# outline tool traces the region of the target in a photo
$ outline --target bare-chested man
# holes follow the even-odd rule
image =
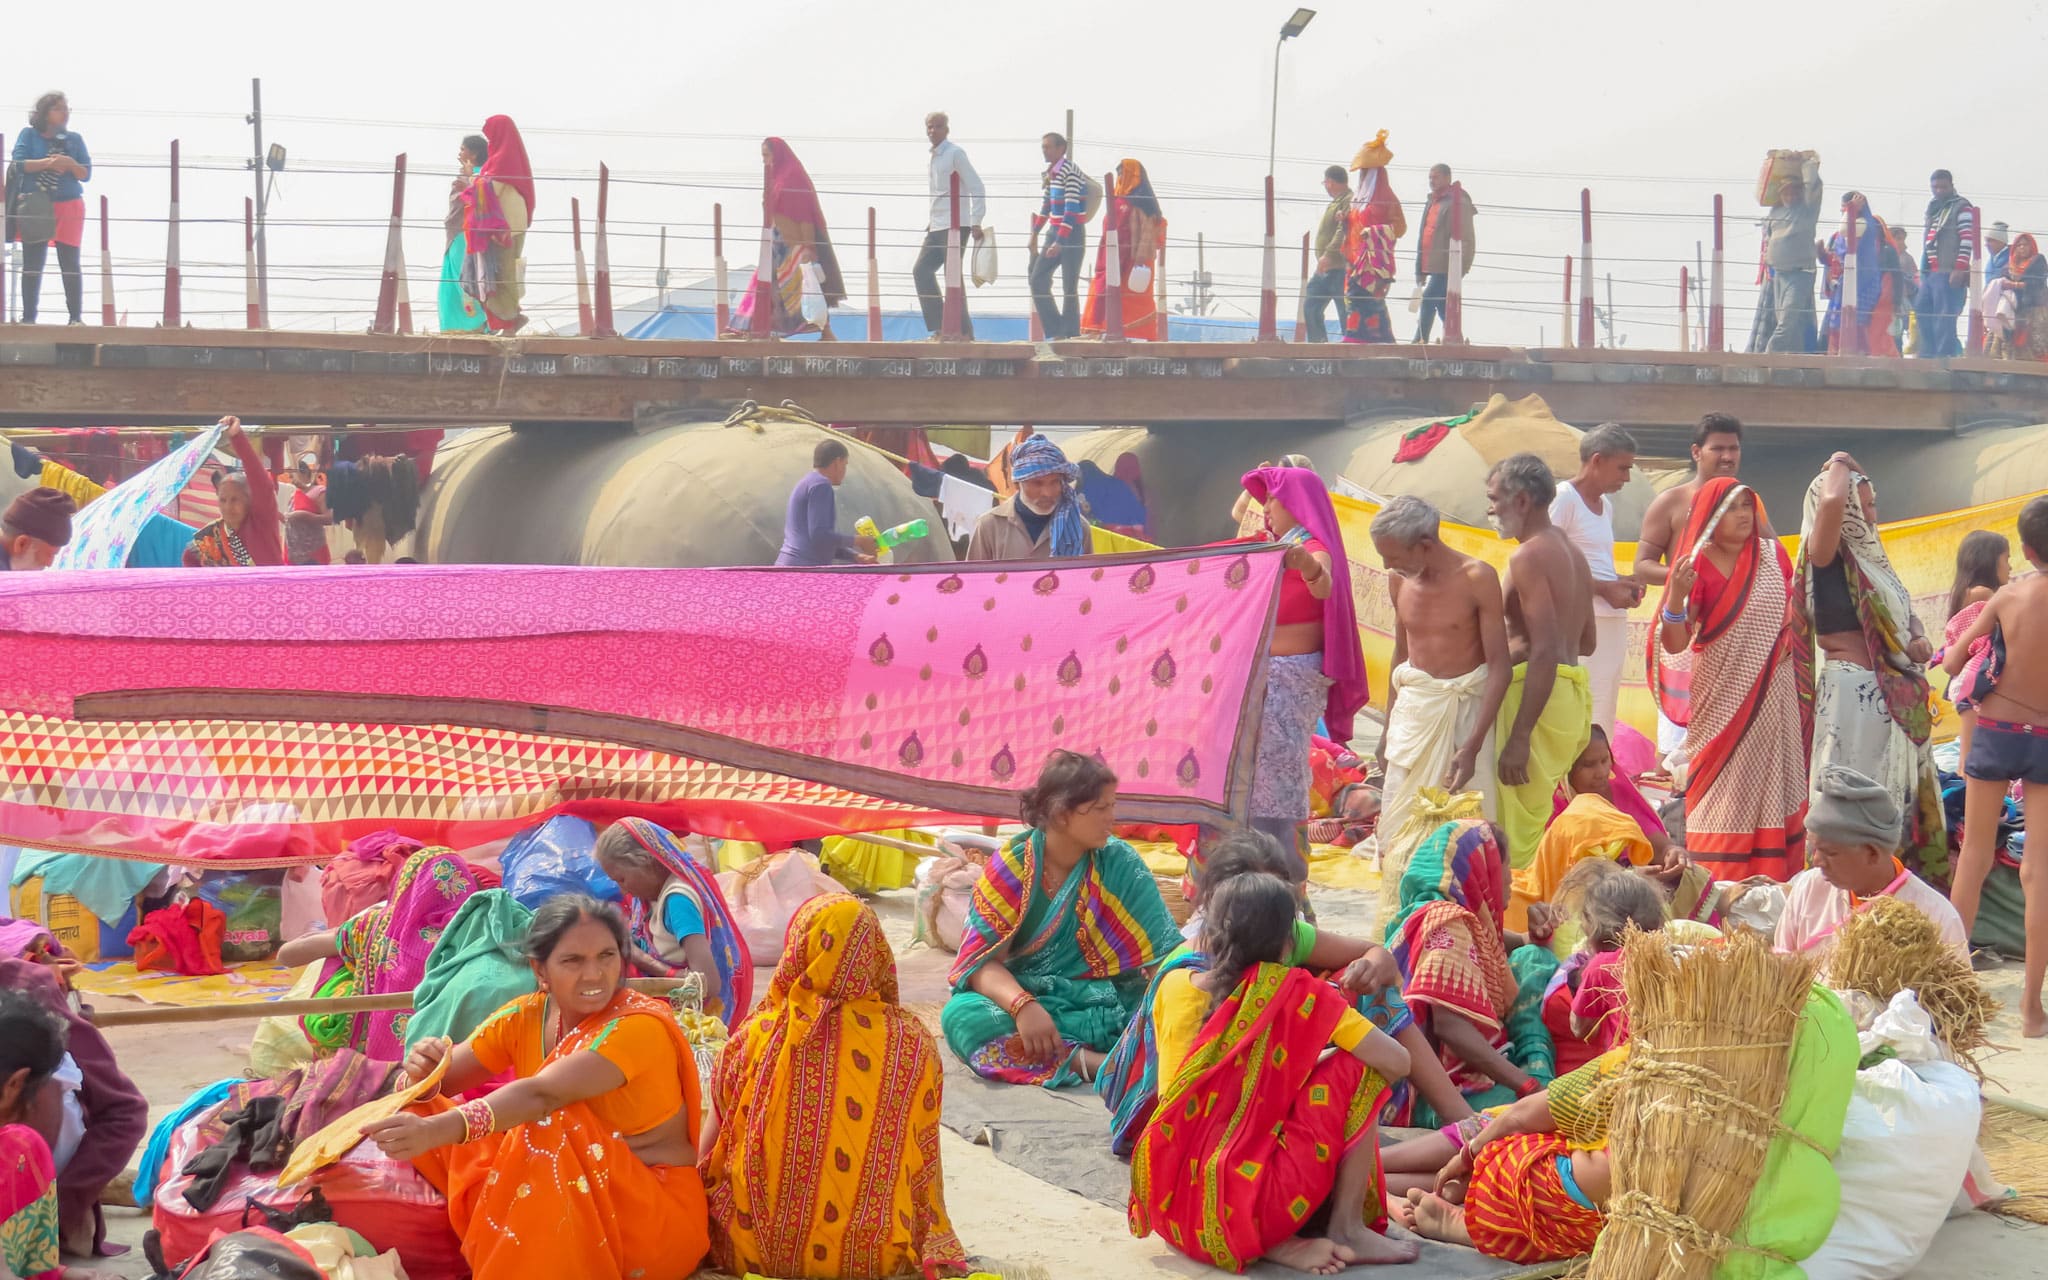
[[[1534,454],[1521,453],[1498,462],[1487,478],[1489,509],[1503,535],[1520,543],[1510,558],[1504,592],[1504,612],[1511,660],[1516,664],[1497,719],[1499,792],[1497,822],[1507,836],[1512,864],[1518,869],[1529,863],[1552,814],[1552,795],[1590,739],[1591,687],[1582,656],[1596,651],[1597,635],[1590,570],[1584,556],[1548,517],[1557,489],[1547,464]]]
[[[1405,829],[1421,787],[1480,791],[1489,818],[1495,810],[1493,744],[1495,719],[1509,683],[1510,670],[1502,591],[1493,567],[1449,548],[1439,538],[1439,511],[1419,497],[1403,496],[1389,501],[1370,525],[1374,545],[1389,573],[1389,588],[1396,619],[1386,725],[1376,757],[1383,775],[1379,846],[1383,884],[1395,884],[1421,834],[1407,839]]]
[[[1976,700],[1977,719],[1963,770],[1966,780],[1963,846],[1949,895],[1967,931],[1973,927],[1983,883],[1991,865],[2003,800],[2014,780],[2023,783],[2028,846],[2048,843],[2032,841],[2032,817],[2042,814],[2048,830],[2048,663],[2041,656],[2048,651],[2048,497],[2036,497],[2024,506],[2016,522],[2022,550],[2035,572],[2015,577],[1994,594],[1971,628],[1948,648],[1943,665],[1951,676],[1961,673],[1977,640],[1991,636],[2002,640],[2004,664],[1991,689]],[[2024,1036],[2048,1036],[2048,1014],[2042,1007],[2043,972],[2048,970],[2048,858],[2022,859],[2026,943],[2021,1011]]]

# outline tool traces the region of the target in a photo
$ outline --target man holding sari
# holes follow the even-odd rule
[[[1802,641],[1792,609],[1793,566],[1782,545],[1762,532],[1767,525],[1761,500],[1729,474],[1699,484],[1678,544],[1647,658],[1650,683],[1670,721],[1685,728],[1687,848],[1714,878],[1731,881],[1762,874],[1781,882],[1805,866],[1804,817],[1806,810],[1813,679],[1811,643]],[[1690,667],[1676,669],[1665,657],[1689,651]]]
[[[1554,1046],[1541,1018],[1541,1001],[1558,959],[1503,928],[1509,892],[1508,861],[1495,826],[1480,819],[1445,823],[1414,852],[1401,878],[1398,909],[1385,928],[1385,939],[1403,979],[1401,996],[1438,1050],[1443,1065],[1472,1108],[1485,1109],[1539,1091],[1554,1073]],[[1418,1102],[1410,1122],[1423,1127],[1441,1123],[1434,1110]]]
[[[1946,816],[1930,748],[1933,720],[1925,668],[1933,648],[1877,532],[1875,491],[1864,469],[1847,452],[1836,452],[1807,488],[1795,575],[1799,593],[1795,624],[1801,644],[1818,654],[1810,774],[1816,796],[1823,771],[1835,764],[1877,781],[1907,816],[1899,854],[1916,873],[1945,884],[1949,870]]]
[[[524,291],[523,242],[535,210],[536,191],[532,168],[517,126],[508,115],[494,115],[484,122],[482,136],[488,146],[474,177],[460,195],[467,260],[462,275],[464,289],[483,306],[485,323],[492,333],[513,334],[528,322],[521,308]]]
[[[701,1116],[699,1085],[692,1051],[666,1004],[621,986],[630,938],[618,910],[581,895],[563,895],[540,907],[525,944],[541,990],[502,1007],[463,1044],[423,1040],[406,1059],[405,1074],[415,1082],[440,1074],[439,1093],[363,1130],[391,1160],[409,1160],[448,1201],[449,1216],[475,1280],[520,1280],[541,1276],[575,1276],[595,1280],[685,1280],[709,1249],[705,1195],[696,1165]],[[509,1073],[511,1082],[458,1105],[452,1100]]]
[[[182,555],[187,567],[278,567],[288,564],[278,487],[260,452],[241,427],[239,419],[231,415],[221,419],[227,441],[240,464],[237,469],[215,473],[215,487],[221,517],[200,528]]]
[[[765,169],[764,205],[770,257],[753,275],[733,319],[732,335],[818,333],[822,340],[832,340],[828,309],[845,301],[846,290],[841,269],[832,246],[814,184],[788,144],[778,136],[764,140],[761,151]],[[803,306],[805,289],[804,266],[814,264],[820,276],[826,319],[817,322],[805,316]]]
[[[1118,250],[1120,301],[1124,337],[1129,339],[1155,341],[1165,338],[1164,321],[1157,308],[1153,282],[1156,256],[1165,236],[1166,221],[1142,163],[1126,157],[1118,167],[1112,203],[1111,233],[1115,236]],[[1107,332],[1107,298],[1108,244],[1107,233],[1098,255],[1080,327],[1083,333],[1101,335]]]
[[[1093,757],[1056,750],[1035,785],[1022,795],[1022,817],[1031,828],[1011,838],[988,862],[973,893],[940,1026],[954,1055],[985,1079],[1052,1088],[1092,1080],[1147,989],[1147,971],[1181,941],[1149,868],[1129,845],[1114,837],[1116,776]]]
[[[942,1067],[928,1030],[899,1003],[894,957],[873,910],[848,894],[811,898],[791,920],[783,953],[764,1003],[727,1042],[712,1082],[712,1113],[703,1168],[712,1225],[712,1254],[722,1271],[799,1280],[875,1280],[921,1272],[929,1279],[967,1274],[966,1257],[947,1217],[939,1149]]]

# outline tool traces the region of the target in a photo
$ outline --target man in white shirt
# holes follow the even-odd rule
[[[1776,929],[1775,946],[1779,951],[1824,957],[1841,926],[1868,900],[1889,895],[1909,904],[1928,916],[1953,952],[1968,963],[1968,936],[1957,910],[1946,898],[1907,869],[1896,855],[1903,836],[1903,815],[1886,788],[1865,775],[1839,765],[1827,765],[1818,777],[1805,828],[1815,865],[1793,877],[1787,886],[1787,902]]]
[[[1635,439],[1620,426],[1608,422],[1585,433],[1580,440],[1581,469],[1575,477],[1560,484],[1549,510],[1550,520],[1577,547],[1586,560],[1592,576],[1597,646],[1586,659],[1592,694],[1593,722],[1611,734],[1614,728],[1623,667],[1629,647],[1628,610],[1641,600],[1644,587],[1632,578],[1619,579],[1615,562],[1612,497],[1628,482],[1637,450]]]
[[[925,324],[931,336],[937,337],[942,326],[944,292],[939,277],[946,263],[947,235],[953,224],[951,180],[956,173],[960,180],[959,229],[963,266],[969,236],[976,244],[982,240],[986,205],[984,184],[961,147],[949,141],[949,118],[942,111],[926,116],[925,127],[931,146],[929,169],[930,210],[923,247],[912,269]],[[966,314],[963,292],[962,337],[972,339],[972,321]]]

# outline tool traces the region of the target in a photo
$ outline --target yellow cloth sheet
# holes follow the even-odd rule
[[[123,997],[161,1005],[188,1007],[228,1002],[271,1001],[283,998],[292,986],[297,975],[291,967],[265,962],[230,966],[228,974],[197,976],[137,971],[131,961],[119,961],[101,968],[80,970],[73,981],[80,990],[94,995]]]
[[[1530,738],[1528,781],[1517,787],[1498,782],[1496,818],[1507,838],[1512,866],[1518,870],[1533,862],[1539,842],[1552,813],[1555,792],[1589,742],[1591,721],[1590,679],[1583,666],[1560,666],[1548,701],[1534,725]],[[1504,746],[1523,704],[1527,664],[1516,665],[1496,723],[1496,741]]]
[[[865,895],[909,886],[921,856],[855,835],[827,837],[822,842],[821,862],[827,873],[853,893]],[[874,833],[922,845],[936,853],[936,839],[926,832],[898,829]]]
[[[1645,866],[1655,854],[1641,827],[1604,797],[1591,793],[1577,796],[1551,822],[1538,843],[1533,862],[1514,873],[1512,892],[1506,915],[1506,928],[1520,932],[1527,928],[1527,909],[1532,903],[1552,901],[1567,873],[1579,862],[1593,857],[1626,862],[1631,866]]]

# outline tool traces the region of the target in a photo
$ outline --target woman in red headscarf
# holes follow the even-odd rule
[[[1792,564],[1781,543],[1760,534],[1764,511],[1754,492],[1731,477],[1716,477],[1699,485],[1661,607],[1659,631],[1648,646],[1649,679],[1669,720],[1686,727],[1686,846],[1693,859],[1722,881],[1762,874],[1782,882],[1805,867],[1804,834],[1814,680],[1812,650],[1792,618]],[[1663,656],[1691,650],[1690,674],[1667,667]]]
[[[1122,324],[1126,339],[1156,341],[1166,337],[1153,288],[1154,261],[1164,237],[1166,223],[1144,167],[1135,159],[1124,159],[1118,167],[1114,192],[1113,233],[1117,240]],[[1107,239],[1106,235],[1098,255],[1081,324],[1082,332],[1099,335],[1107,333]]]
[[[770,258],[755,272],[734,315],[733,331],[738,337],[757,332],[785,334],[817,331],[821,340],[832,340],[828,318],[807,318],[804,313],[804,266],[814,264],[819,277],[815,286],[827,311],[847,298],[843,277],[831,244],[814,184],[800,161],[782,138],[766,138],[761,149],[765,170],[765,227]]]
[[[1346,343],[1390,343],[1395,340],[1385,299],[1397,271],[1395,244],[1406,232],[1405,212],[1391,189],[1386,169],[1393,157],[1386,145],[1387,131],[1382,130],[1355,155],[1352,166],[1360,175],[1352,205],[1346,244],[1349,265],[1346,284],[1346,309],[1344,339]]]
[[[482,137],[488,150],[460,198],[468,258],[463,271],[463,288],[483,305],[487,327],[494,333],[514,333],[528,321],[520,307],[524,291],[523,243],[535,206],[535,186],[531,164],[516,125],[507,115],[494,115],[484,122]],[[476,158],[467,155],[473,143],[465,142],[465,164]]]

